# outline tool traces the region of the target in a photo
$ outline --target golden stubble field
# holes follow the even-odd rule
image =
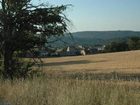
[[[140,50],[135,51],[121,52],[115,53],[97,54],[93,55],[79,56],[66,57],[50,58],[45,58],[43,59],[44,63],[43,69],[45,72],[52,73],[62,73],[69,72],[74,73],[72,72],[93,73],[108,73],[112,72],[125,73],[140,73]]]
[[[98,79],[94,80],[92,78],[86,79],[88,78],[77,79],[79,78],[66,78],[62,76],[62,78],[56,78],[53,75],[51,79],[45,75],[41,75],[31,79],[8,81],[10,80],[4,80],[0,79],[0,105],[140,105],[140,82],[136,80],[126,81],[118,79],[109,79],[107,80],[106,78],[102,80]],[[115,72],[132,73],[140,73],[140,51],[129,51],[131,52],[126,52],[102,54],[72,57],[53,58],[43,59],[44,61],[44,66],[43,68],[45,72],[50,73],[73,73],[78,72],[77,74],[81,74],[79,72],[86,72],[90,73],[93,72],[100,73],[98,72],[105,73]]]

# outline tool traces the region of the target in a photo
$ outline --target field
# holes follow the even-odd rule
[[[116,71],[116,72],[127,73],[140,73],[140,51],[131,51],[127,52],[114,53],[100,54],[93,55],[81,56],[65,57],[57,58],[53,58],[43,59],[46,67],[45,69],[47,73],[47,71],[58,72],[63,72],[61,71],[68,72],[86,72],[103,73],[108,73]]]
[[[47,74],[51,74],[55,77],[55,75],[60,77],[61,76],[62,78],[52,78],[46,77],[47,75],[42,76],[38,77],[34,77],[33,79],[19,80],[10,81],[6,80],[0,80],[0,105],[140,105],[140,85],[139,78],[134,80],[130,77],[139,77],[140,69],[140,51],[132,51],[128,52],[125,52],[105,54],[89,55],[86,56],[53,58],[44,59],[44,65],[42,70]],[[124,77],[129,75],[130,81],[120,80],[118,77]],[[104,74],[104,76],[112,74],[114,78],[117,75],[117,78],[111,79],[113,78],[105,78],[101,79]],[[71,77],[69,78],[64,78],[62,77]],[[86,77],[85,74],[89,74]],[[81,79],[81,75],[84,75]]]
[[[74,75],[79,74],[77,75],[84,74],[90,74],[88,75],[95,74],[97,75],[101,74],[108,75],[112,74],[111,75],[115,73],[116,74],[120,74],[122,78],[122,75],[128,76],[131,75],[131,77],[138,78],[140,78],[140,50],[136,50],[138,51],[132,51],[115,53],[99,54],[94,55],[78,56],[69,57],[53,58],[43,59],[44,63],[44,65],[43,70],[48,74],[64,75],[65,74],[70,75],[70,74]]]

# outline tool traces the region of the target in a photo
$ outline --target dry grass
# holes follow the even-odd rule
[[[98,54],[95,55],[79,56],[68,57],[54,58],[43,59],[45,64],[44,68],[43,68],[45,72],[55,73],[55,72],[59,73],[66,72],[78,72],[101,73],[119,72],[124,73],[140,73],[140,50],[136,51],[122,52],[116,53]]]
[[[12,83],[9,81],[0,81],[0,96],[4,101],[9,103],[12,105],[140,105],[140,99],[139,101],[140,95],[140,84],[136,82],[131,82],[111,81],[107,82],[103,81],[80,80],[56,79],[36,78],[37,79],[22,81],[15,81]]]
[[[100,81],[87,79],[83,77],[82,79],[68,79],[61,77],[63,78],[47,78],[42,76],[37,78],[22,81],[18,80],[12,81],[14,82],[0,80],[0,105],[1,105],[2,101],[4,102],[11,103],[8,105],[140,105],[140,82],[132,81],[120,81],[116,80]],[[86,72],[90,73],[94,72],[95,73],[109,73],[113,71],[124,73],[140,73],[140,51],[129,51],[131,52],[126,52],[106,54],[91,55],[87,56],[70,57],[54,58],[44,59],[45,65],[43,69],[45,72],[54,74],[57,73],[65,73],[74,72],[72,73],[82,72],[86,73]]]

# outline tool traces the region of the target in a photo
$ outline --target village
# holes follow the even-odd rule
[[[57,57],[70,56],[74,56],[83,55],[83,56],[87,55],[100,53],[104,52],[105,46],[106,45],[95,45],[94,47],[88,46],[90,47],[85,47],[81,45],[74,45],[72,46],[66,46],[65,48],[61,48],[53,49],[43,48],[38,51],[38,56],[41,57]]]

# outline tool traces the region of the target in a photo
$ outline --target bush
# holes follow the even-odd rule
[[[13,67],[12,73],[13,79],[21,79],[19,78],[24,79],[29,78],[33,78],[33,76],[38,76],[40,71],[35,69],[33,69],[33,66],[36,64],[33,62],[28,60],[28,61],[23,59],[23,58],[18,59],[20,58],[14,58],[12,61],[12,67],[13,65],[12,69]],[[7,73],[4,71],[3,61],[1,59],[0,66],[0,77],[5,79],[5,76],[3,76]],[[39,69],[38,67],[37,69]]]

